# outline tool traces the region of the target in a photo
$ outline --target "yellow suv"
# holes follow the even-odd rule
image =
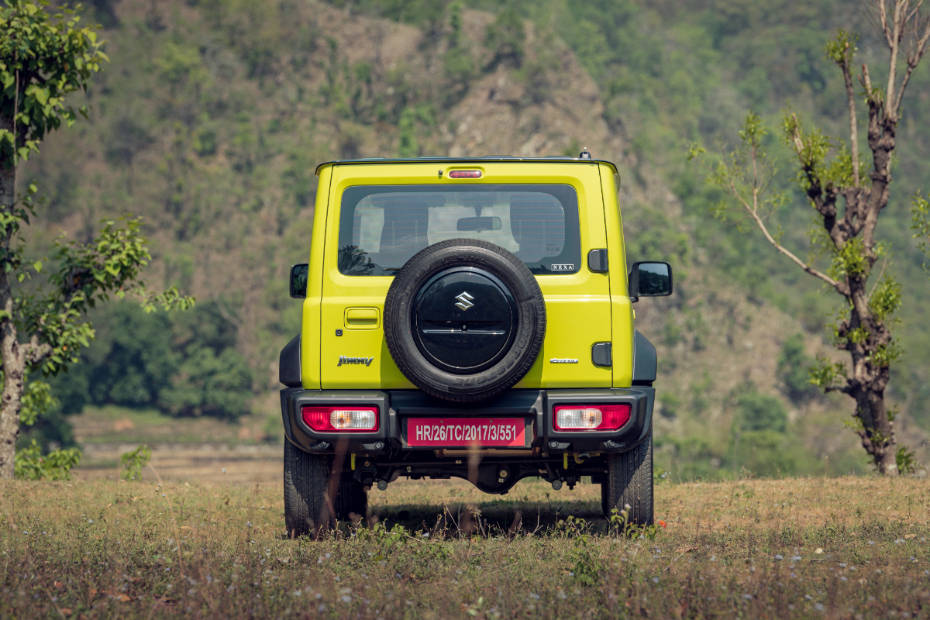
[[[367,512],[367,491],[373,484],[382,489],[397,478],[465,478],[487,493],[505,493],[520,479],[532,476],[571,487],[585,476],[601,484],[603,513],[624,509],[632,523],[652,523],[652,420],[656,350],[633,326],[633,304],[639,297],[671,294],[671,268],[664,262],[640,262],[627,266],[617,194],[617,168],[584,152],[577,158],[378,159],[330,162],[320,165],[309,261],[291,268],[291,295],[303,299],[301,333],[285,346],[280,355],[281,405],[285,433],[284,484],[286,526],[290,535],[300,535]]]

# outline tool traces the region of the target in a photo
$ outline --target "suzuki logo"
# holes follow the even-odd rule
[[[463,311],[466,311],[476,305],[473,303],[474,297],[465,290],[458,295],[454,298],[458,301],[454,305]]]

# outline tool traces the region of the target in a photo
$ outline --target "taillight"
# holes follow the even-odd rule
[[[585,405],[561,405],[554,407],[553,421],[555,429],[561,431],[607,431],[618,430],[630,419],[631,406],[625,403],[621,404]]]
[[[377,431],[379,427],[378,412],[378,407],[359,407],[343,405],[339,406],[303,406],[301,410],[303,421],[313,430],[319,432],[370,432]]]

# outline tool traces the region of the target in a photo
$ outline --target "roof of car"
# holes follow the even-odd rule
[[[317,174],[322,166],[349,164],[391,164],[414,163],[450,163],[454,164],[465,163],[511,162],[530,163],[565,163],[588,164],[605,164],[611,167],[616,174],[617,170],[616,164],[607,160],[560,156],[542,157],[497,156],[477,157],[454,157],[428,156],[415,158],[383,158],[385,157],[336,160],[320,163],[316,168]]]

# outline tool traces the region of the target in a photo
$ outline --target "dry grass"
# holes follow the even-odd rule
[[[657,515],[667,525],[619,536],[598,514],[596,487],[584,484],[573,491],[554,492],[540,482],[521,483],[504,499],[483,495],[462,482],[396,483],[385,493],[372,492],[370,524],[345,527],[316,541],[284,539],[280,486],[96,481],[60,483],[0,482],[0,617],[102,615],[441,617],[455,616],[682,617],[930,616],[930,481],[913,479],[839,478],[657,486]]]

